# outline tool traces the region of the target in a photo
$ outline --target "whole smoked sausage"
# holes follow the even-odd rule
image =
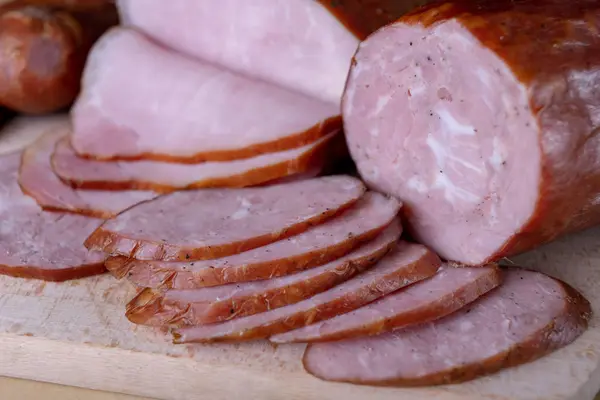
[[[77,11],[69,12],[59,8],[36,6],[25,3],[12,3],[0,9],[0,104],[19,112],[37,114],[57,111],[70,105],[79,92],[81,76],[87,55],[92,43],[109,27],[117,23],[118,19],[115,8],[109,7],[97,9],[93,12]]]

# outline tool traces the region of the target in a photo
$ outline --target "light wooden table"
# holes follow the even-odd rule
[[[96,391],[78,388],[38,382],[0,377],[0,399],[5,400],[104,400],[152,400],[152,399],[112,393]],[[596,396],[595,400],[600,400],[600,393]]]
[[[72,387],[58,385],[10,378],[0,377],[0,399],[5,400],[144,400],[144,398],[112,393],[96,391]]]

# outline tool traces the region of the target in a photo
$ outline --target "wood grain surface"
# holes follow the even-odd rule
[[[376,388],[323,382],[305,373],[300,362],[304,345],[275,346],[263,341],[239,344],[195,345],[172,345],[166,333],[150,328],[131,325],[124,316],[124,306],[135,292],[129,284],[105,275],[61,284],[11,278],[0,276],[0,375],[163,399],[290,399],[398,400],[409,399],[441,400],[476,399],[593,399],[600,386],[600,319],[595,315],[589,330],[573,344],[538,361],[464,384],[451,386],[417,389]],[[566,280],[584,293],[591,301],[595,311],[600,307],[600,228],[569,237],[513,260],[522,265],[532,267]],[[32,138],[12,135],[0,137],[0,150],[23,146]]]
[[[105,400],[153,400],[150,398],[146,398],[122,394],[105,392],[48,383],[10,378],[0,377],[0,392],[2,400]]]

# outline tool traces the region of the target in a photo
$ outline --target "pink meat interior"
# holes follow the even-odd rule
[[[349,147],[363,178],[372,187],[397,196],[411,209],[410,224],[415,236],[438,252],[443,258],[473,265],[482,263],[522,227],[532,215],[538,196],[541,164],[538,140],[539,128],[530,108],[527,90],[498,56],[483,45],[455,20],[427,28],[399,23],[380,30],[361,45],[344,98],[343,110]]]
[[[133,157],[146,153],[158,153],[181,157],[191,157],[200,153],[242,150],[251,146],[277,142],[301,133],[339,114],[339,107],[256,79],[251,79],[206,62],[196,61],[157,45],[142,35],[131,30],[116,28],[99,41],[90,55],[83,80],[84,88],[72,111],[74,129],[72,143],[77,152],[104,157],[124,156]]]
[[[275,84],[333,104],[338,108],[351,59],[359,42],[324,6],[313,0],[254,0],[250,1],[228,0],[120,0],[118,4],[123,23],[137,28],[150,35],[156,40],[178,51]]]
[[[512,270],[505,274],[505,283],[472,305],[441,320],[426,324],[373,337],[317,344],[305,356],[305,362],[313,372],[328,379],[370,382],[419,379],[464,366],[472,366],[506,353],[550,325],[565,312],[566,300],[564,291],[558,282],[542,274],[529,271]],[[583,327],[570,325],[544,339],[555,342],[559,347],[574,341],[582,332]]]

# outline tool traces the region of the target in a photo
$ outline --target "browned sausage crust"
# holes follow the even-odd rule
[[[600,223],[600,186],[597,106],[600,102],[600,43],[599,38],[600,8],[597,1],[585,0],[568,1],[548,0],[493,1],[480,0],[436,3],[412,12],[374,34],[361,44],[349,76],[344,102],[344,122],[349,148],[363,178],[373,188],[396,196],[405,202],[409,229],[419,241],[428,245],[446,259],[469,265],[480,265],[531,249],[567,233]],[[446,235],[448,225],[452,227],[452,235]]]
[[[61,8],[72,11],[84,11],[104,9],[114,7],[114,0],[24,0],[19,3],[25,3],[32,5]]]
[[[381,27],[391,23],[404,14],[414,8],[427,3],[429,0],[404,0],[400,1],[396,0],[317,0],[323,5],[359,39],[365,39],[367,36]]]
[[[600,213],[597,207],[597,196],[600,191],[600,175],[597,170],[590,170],[590,150],[598,146],[595,137],[599,127],[592,114],[588,114],[588,105],[595,107],[599,99],[598,92],[585,89],[589,85],[596,85],[600,82],[597,67],[600,63],[599,41],[600,5],[597,1],[587,0],[562,1],[558,0],[480,1],[461,1],[440,6],[427,6],[424,11],[415,12],[406,17],[405,21],[430,26],[446,19],[457,18],[470,32],[504,61],[522,84],[532,89],[530,106],[541,128],[550,132],[540,134],[539,145],[542,150],[540,190],[535,210],[526,225],[503,245],[497,254],[491,255],[487,261],[496,260],[532,249],[561,235],[600,223]],[[552,131],[564,132],[571,135],[570,142],[562,150],[551,136]]]
[[[67,107],[74,99],[80,90],[80,81],[87,54],[91,45],[106,28],[117,23],[118,19],[114,8],[105,8],[88,13],[84,12],[69,12],[58,9],[27,5],[19,2],[5,6],[1,11],[0,20],[0,104],[19,112],[32,113],[44,113],[51,112]]]

